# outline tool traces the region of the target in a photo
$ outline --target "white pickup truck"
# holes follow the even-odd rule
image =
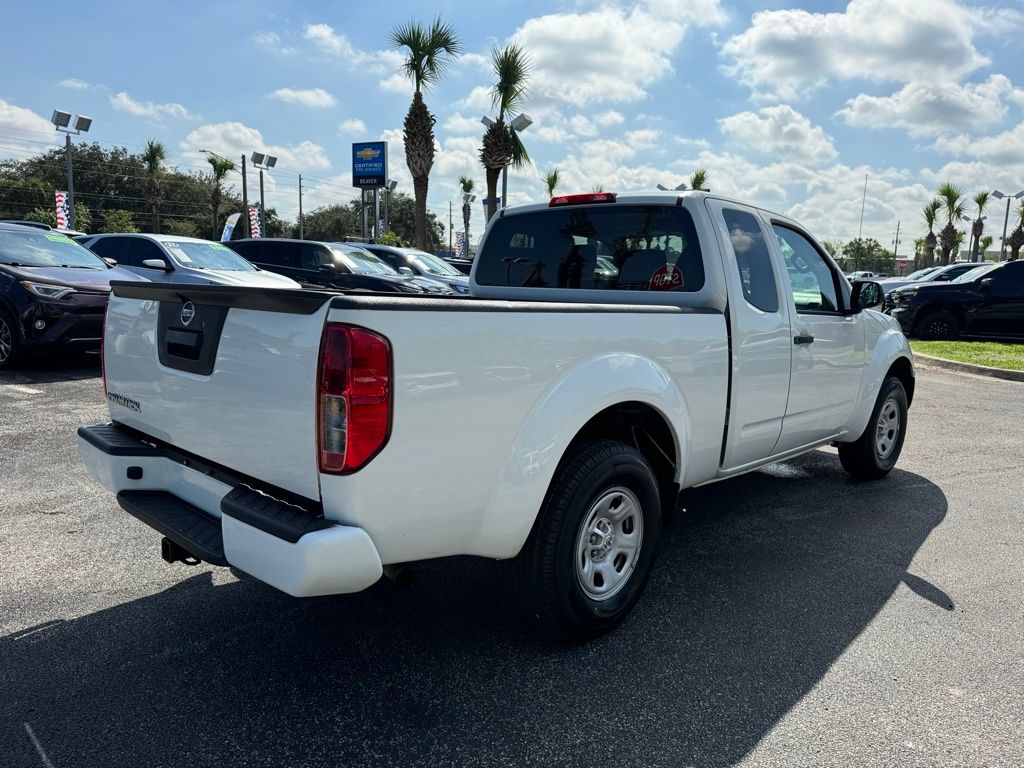
[[[652,567],[661,528],[681,489],[717,481],[832,443],[844,468],[857,479],[881,478],[891,470],[901,452],[915,380],[911,351],[895,321],[868,308],[883,300],[877,283],[851,284],[805,228],[783,216],[707,193],[619,196],[607,193],[557,197],[546,204],[504,209],[490,222],[472,273],[470,298],[114,282],[105,325],[104,385],[112,422],[79,430],[80,455],[92,476],[114,493],[124,509],[161,533],[164,560],[231,565],[296,597],[360,591],[406,563],[452,555],[515,558],[516,588],[529,615],[562,637],[584,639],[620,623],[638,600]]]

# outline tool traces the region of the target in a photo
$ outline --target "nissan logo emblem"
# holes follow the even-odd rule
[[[181,324],[188,327],[195,317],[196,312],[195,305],[190,301],[186,301],[181,308],[180,316]]]

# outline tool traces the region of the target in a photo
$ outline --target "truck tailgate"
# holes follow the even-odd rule
[[[113,282],[104,335],[104,363],[108,404],[112,419],[207,460],[310,499],[319,500],[316,427],[316,377],[320,340],[331,295],[309,291]]]

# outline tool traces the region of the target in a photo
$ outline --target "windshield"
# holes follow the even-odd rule
[[[107,264],[94,254],[67,236],[44,231],[20,232],[0,229],[0,263],[32,267],[70,267],[103,270],[108,269]]]
[[[940,267],[928,267],[916,271],[901,279],[910,281],[921,280],[940,269]]]
[[[192,268],[227,271],[252,271],[256,268],[228,247],[218,243],[197,241],[161,241],[161,243],[176,260],[186,267]]]
[[[1000,264],[992,263],[975,268],[964,273],[949,282],[956,283],[963,283],[972,282],[980,278],[984,275],[1000,267]]]
[[[360,274],[393,276],[398,274],[393,268],[368,251],[356,247],[337,244],[332,249],[335,254],[339,256],[344,264],[352,271]]]
[[[410,256],[420,269],[429,274],[444,276],[465,276],[461,272],[439,257],[423,251],[412,249],[403,249]]]

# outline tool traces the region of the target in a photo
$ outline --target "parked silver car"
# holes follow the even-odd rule
[[[972,262],[962,262],[943,266],[925,268],[914,272],[906,276],[879,280],[885,294],[914,283],[947,282],[952,280],[982,264]]]
[[[223,244],[196,238],[167,235],[139,234],[101,234],[78,241],[102,258],[114,260],[121,267],[150,281],[281,288],[300,288],[299,283],[285,276],[259,269]]]

